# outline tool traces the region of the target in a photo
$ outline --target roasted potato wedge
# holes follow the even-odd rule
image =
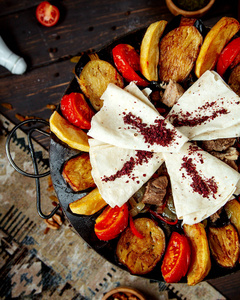
[[[223,17],[213,26],[206,36],[203,43],[198,56],[195,67],[195,73],[197,77],[200,77],[205,71],[214,69],[217,62],[219,56],[224,47],[230,40],[239,30],[240,26],[239,22],[235,19],[230,17]]]
[[[160,43],[159,71],[159,77],[161,81],[165,81],[167,82],[171,79],[174,81],[180,82],[184,80],[189,74],[193,68],[196,60],[198,56],[201,45],[203,40],[202,36],[197,29],[193,26],[181,26],[171,31],[165,36],[163,38]]]
[[[239,96],[240,96],[240,64],[234,68],[231,73],[229,77],[228,83],[232,90]]]
[[[77,77],[78,82],[82,91],[85,95],[90,101],[95,110],[99,111],[103,104],[103,100],[100,99],[103,93],[106,89],[109,83],[113,83],[120,87],[123,87],[123,78],[111,64],[103,60],[95,59],[88,62],[84,67],[79,77]]]
[[[187,281],[188,285],[195,285],[204,279],[210,271],[211,267],[210,251],[209,248],[208,241],[205,229],[202,223],[196,223],[198,224],[191,225],[183,224],[183,228],[186,235],[189,239],[191,246],[191,260],[189,270],[187,276]]]
[[[142,41],[140,49],[140,66],[142,74],[150,81],[157,81],[158,79],[158,73],[159,51],[159,45],[160,39],[162,35],[167,24],[167,21],[163,20],[159,21],[151,24],[147,29]]]
[[[217,263],[223,267],[226,267],[231,268],[235,266],[238,260],[239,256],[239,239],[237,231],[233,225],[231,224],[225,225],[227,226],[216,228],[218,227],[209,227],[208,232],[209,244],[211,252]]]
[[[118,242],[116,252],[118,258],[121,263],[127,266],[127,267],[132,274],[145,274],[149,272],[154,268],[157,263],[161,258],[165,250],[165,235],[162,229],[154,223],[151,219],[145,218],[140,218],[133,221],[136,229],[145,237],[141,239],[132,233],[131,229],[127,228],[122,234]]]
[[[51,115],[49,122],[50,122],[50,130],[62,141],[67,144],[71,147],[78,150],[86,152],[89,152],[89,148],[88,137],[86,133],[82,130],[78,128],[71,124],[56,111]]]
[[[87,215],[91,215],[95,213],[108,204],[104,201],[104,200],[99,192],[98,188],[96,188],[93,190],[85,196],[69,204],[69,207],[72,212],[76,214]]]
[[[225,210],[231,223],[235,226],[240,236],[240,203],[235,199],[232,200],[227,202],[224,207]]]
[[[90,162],[90,158],[88,153],[84,153],[79,156],[74,157],[70,159],[64,164],[62,172],[62,175],[65,180],[75,192],[82,191],[91,187],[95,187],[95,184],[91,174],[92,167]]]

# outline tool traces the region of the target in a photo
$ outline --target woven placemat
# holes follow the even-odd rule
[[[167,299],[198,299],[207,300],[226,299],[208,283],[203,282],[196,286],[190,287],[185,284],[173,284],[169,285],[139,277],[133,276],[108,262],[89,247],[86,243],[74,230],[62,214],[63,223],[58,230],[47,229],[47,224],[38,216],[36,208],[36,201],[35,180],[24,176],[15,171],[8,161],[5,151],[5,146],[7,133],[15,126],[0,114],[1,133],[0,138],[0,237],[1,244],[0,265],[0,295],[1,299],[91,299],[100,300],[105,293],[113,288],[120,286],[127,286],[135,288],[142,292],[148,300]],[[33,169],[25,133],[19,129],[14,137],[11,147],[12,157],[18,161],[25,171],[32,172]],[[42,204],[46,212],[51,211],[54,206],[56,198],[49,176],[40,179]],[[34,148],[37,153],[39,168],[43,171],[48,170],[48,152],[35,141]]]

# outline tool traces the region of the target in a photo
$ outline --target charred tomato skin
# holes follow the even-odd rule
[[[82,129],[90,129],[91,125],[91,119],[94,114],[94,113],[89,106],[86,101],[83,95],[83,94],[73,92],[68,95],[64,95],[61,100],[61,105],[60,105],[63,116],[72,124]]]
[[[220,76],[223,76],[226,71],[228,68],[233,62],[240,52],[240,37],[238,37],[230,42],[223,50],[220,55],[218,59],[216,70]]]
[[[138,75],[136,71],[140,71],[140,59],[139,55],[136,51],[131,45],[125,44],[119,44],[113,48],[112,51],[114,63],[118,70],[122,75],[125,79],[125,80],[129,82],[133,81],[138,85],[144,87],[148,86],[149,85],[148,81],[142,78]]]
[[[128,215],[129,217],[128,207],[126,203],[120,207],[116,206],[113,208],[109,206],[104,209],[104,210],[96,220],[95,227],[94,225],[94,230],[96,235],[100,240],[107,241],[116,238],[128,225]]]
[[[173,232],[170,238],[161,268],[162,274],[165,281],[168,283],[180,282],[181,278],[185,276],[188,270],[190,263],[191,249],[187,237],[177,232]]]

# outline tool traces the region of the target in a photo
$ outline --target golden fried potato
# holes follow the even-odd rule
[[[75,192],[82,191],[91,187],[95,187],[95,183],[92,177],[91,173],[92,167],[90,162],[90,158],[88,153],[84,153],[79,156],[74,157],[70,159],[64,164],[62,172],[62,175],[65,180]]]
[[[209,244],[211,252],[217,263],[223,267],[226,267],[231,268],[235,266],[238,260],[239,254],[239,239],[237,231],[233,225],[232,224],[228,224],[228,225],[219,228],[215,227],[209,227],[208,236],[209,240]]]
[[[160,39],[162,35],[167,24],[167,21],[163,20],[153,23],[148,27],[146,32],[142,40],[142,41],[140,49],[140,66],[142,74],[150,81],[157,81],[158,79],[158,73],[159,51],[159,45]]]
[[[224,207],[225,210],[231,223],[235,226],[240,236],[240,203],[235,199],[232,200],[227,202]]]
[[[80,128],[76,127],[69,122],[65,119],[56,111],[54,111],[54,112],[51,116],[49,121],[50,123],[50,130],[62,141],[67,144],[72,148],[80,150],[80,151],[89,152],[89,148],[88,137],[86,133],[82,130]]]
[[[240,96],[240,64],[234,68],[231,73],[229,77],[228,83],[232,90],[239,96]]]
[[[154,223],[151,219],[145,218],[139,218],[133,221],[136,228],[144,237],[142,239],[133,234],[130,228],[127,228],[122,234],[118,242],[116,252],[118,258],[121,263],[127,266],[127,267],[132,274],[145,274],[149,272],[154,268],[157,263],[161,258],[165,250],[165,235],[162,229]]]
[[[160,43],[159,71],[159,76],[161,81],[165,81],[167,82],[171,79],[174,81],[180,82],[184,80],[189,74],[193,68],[198,55],[203,40],[202,36],[197,29],[193,26],[181,26],[171,31],[164,37]]]
[[[85,95],[90,101],[95,110],[99,111],[103,104],[103,100],[100,99],[103,93],[106,89],[109,83],[113,83],[120,87],[124,87],[123,79],[122,77],[113,66],[109,63],[105,61],[98,59],[93,59],[86,64],[83,69],[81,73],[79,78],[77,77],[78,82],[82,91]]]
[[[239,22],[235,19],[230,17],[223,17],[213,26],[206,36],[203,43],[199,54],[196,62],[195,71],[196,77],[200,77],[205,71],[214,69],[217,62],[218,58],[224,47],[230,40],[239,30],[240,26]]]
[[[98,188],[96,188],[93,190],[85,196],[69,204],[69,207],[72,212],[76,214],[87,215],[91,215],[95,213],[108,204],[104,201],[104,200],[99,192]]]
[[[195,285],[204,279],[210,271],[211,267],[210,253],[207,236],[203,224],[197,223],[198,224],[190,225],[184,224],[183,227],[184,231],[190,242],[192,251],[191,252],[191,260],[189,270],[187,274],[187,281],[188,285]]]

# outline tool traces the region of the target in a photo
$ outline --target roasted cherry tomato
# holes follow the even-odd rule
[[[126,81],[130,82],[132,81],[136,83],[137,85],[142,86],[144,87],[148,85],[148,81],[140,77],[140,76],[135,72],[140,70],[140,58],[138,54],[134,48],[130,45],[126,44],[118,44],[118,45],[114,47],[112,51],[113,57],[114,62],[118,70],[126,80]]]
[[[127,227],[128,223],[128,207],[126,203],[124,205],[120,207],[116,206],[112,208],[109,206],[106,208],[104,210],[101,214],[96,220],[96,222],[94,228],[95,233],[100,240],[107,241],[115,238]]]
[[[37,6],[36,13],[37,20],[43,25],[49,27],[53,26],[58,22],[60,15],[59,9],[56,6],[52,5],[47,1],[43,1]]]
[[[230,42],[223,50],[220,55],[218,60],[216,69],[219,75],[222,77],[228,68],[233,62],[240,52],[240,37],[239,37]]]
[[[71,93],[68,95],[64,95],[62,99],[61,100],[61,110],[64,117],[72,124],[82,129],[90,129],[91,125],[91,119],[94,114],[94,113],[89,106],[86,101],[83,94],[77,93]]]
[[[181,278],[185,276],[188,270],[190,262],[191,249],[188,241],[187,237],[176,232],[173,232],[170,238],[161,268],[162,274],[164,278],[167,283],[172,283],[179,282]]]

